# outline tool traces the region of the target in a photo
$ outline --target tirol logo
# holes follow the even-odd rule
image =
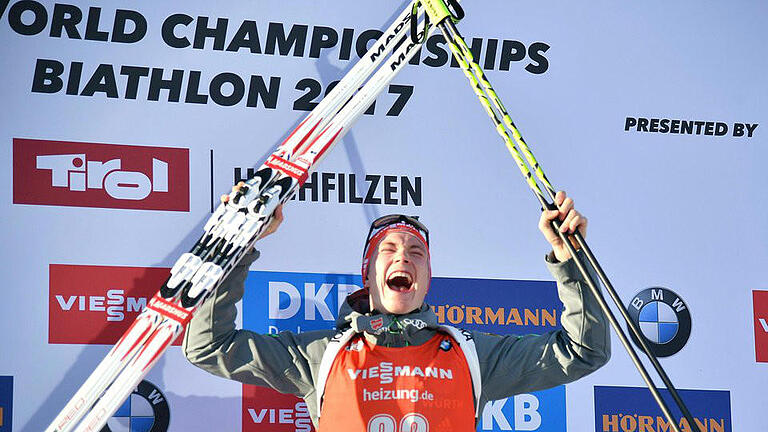
[[[100,432],[119,432],[123,431],[138,432],[166,432],[169,426],[170,416],[169,404],[160,390],[153,383],[143,380],[124,403],[108,421],[106,426]]]
[[[647,388],[596,386],[594,390],[595,420],[595,432],[610,432],[673,431],[672,427]],[[674,418],[682,432],[732,432],[731,423],[730,392],[726,391],[712,390],[678,390],[680,396],[692,414],[695,425],[691,425],[686,418],[680,416]],[[673,406],[672,397],[666,389],[659,389],[660,393],[668,406]]]
[[[755,342],[756,362],[768,362],[768,291],[759,291],[755,290],[753,294],[754,322]]]
[[[0,376],[0,432],[8,432],[12,431],[13,407],[13,376]]]
[[[127,329],[168,277],[169,269],[161,268],[98,266],[50,264],[49,269],[49,343],[72,344],[114,344]],[[180,344],[181,335],[174,344]]]
[[[681,350],[687,342],[691,333],[692,323],[689,309],[680,296],[668,289],[660,287],[646,289],[638,293],[631,301],[628,310],[631,319],[637,324],[645,338],[646,343],[656,357],[667,357],[675,354]],[[632,333],[631,335],[635,343],[639,346],[639,342]]]
[[[242,432],[308,432],[314,430],[306,403],[292,395],[282,394],[268,388],[250,385],[243,385],[242,420]]]
[[[51,141],[14,138],[13,143],[13,203],[18,204],[27,204],[174,211],[189,211],[189,149]]]
[[[565,386],[559,386],[554,388],[529,394],[519,394],[509,398],[488,402],[483,409],[477,429],[479,431],[528,431],[551,432],[566,432],[565,402],[566,404]]]

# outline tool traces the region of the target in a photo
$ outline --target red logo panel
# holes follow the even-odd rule
[[[753,291],[754,322],[756,362],[768,362],[768,291]]]
[[[96,266],[50,264],[49,269],[49,343],[58,344],[115,344],[169,276],[169,268],[160,268]],[[183,334],[173,344],[180,345]]]
[[[306,404],[303,400],[291,395],[281,394],[269,388],[251,385],[243,385],[242,426],[242,432],[309,432],[314,430]]]
[[[13,143],[13,203],[20,204],[153,210],[189,211],[189,149],[52,141],[14,138]]]

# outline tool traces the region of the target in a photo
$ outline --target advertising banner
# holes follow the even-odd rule
[[[300,0],[124,2],[13,0],[0,3],[0,99],[6,105],[0,119],[1,284],[0,431],[43,431],[167,277],[167,270],[198,240],[221,195],[250,176],[367,51],[409,1]],[[625,305],[677,387],[689,390],[695,416],[711,430],[763,431],[762,409],[768,404],[768,309],[763,268],[768,259],[766,138],[768,56],[763,56],[768,6],[762,1],[709,2],[579,3],[563,1],[528,3],[488,0],[462,3],[467,15],[457,26],[554,188],[565,190],[588,221],[587,239]],[[332,328],[343,298],[360,287],[360,251],[371,221],[388,213],[416,215],[430,228],[433,287],[427,299],[442,324],[500,334],[539,334],[558,329],[564,312],[543,258],[551,249],[537,227],[541,209],[440,33],[436,31],[318,166],[285,207],[285,221],[276,233],[257,242],[262,256],[253,264],[235,326],[264,334]],[[110,423],[111,430],[243,430],[308,430],[307,411],[300,401],[212,375],[189,364],[181,347],[172,346],[145,378],[154,388],[142,387]],[[665,427],[638,388],[644,384],[614,335],[610,362],[596,372],[564,386],[489,403],[478,420],[478,430],[603,431]],[[168,405],[169,418],[154,409],[159,393]]]

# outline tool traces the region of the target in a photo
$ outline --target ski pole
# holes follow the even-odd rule
[[[544,185],[550,199],[554,202],[555,190],[549,181],[505,109],[500,99],[487,79],[481,67],[474,61],[471,51],[454,25],[451,12],[441,0],[424,0],[425,3],[435,3],[428,11],[440,11],[440,15],[430,16],[437,24],[459,64],[472,85],[473,89],[491,118],[526,180],[544,209],[555,209],[554,204],[548,202],[535,182],[530,171],[524,163],[519,152],[506,132],[505,126],[511,130],[515,143],[520,146],[528,162],[532,166],[537,177]],[[573,236],[581,248],[620,311],[632,333],[637,337],[642,349],[648,357],[689,424],[694,428],[695,421],[666,373],[645,342],[644,337],[631,319],[615,290],[580,233],[576,232]],[[605,313],[635,365],[648,386],[654,398],[676,431],[679,432],[679,428],[657,389],[613,314],[588,273],[586,268],[577,255],[575,249],[565,234],[559,232],[560,222],[556,220],[552,224],[566,245],[601,307]],[[487,97],[501,113],[503,121],[499,119]]]

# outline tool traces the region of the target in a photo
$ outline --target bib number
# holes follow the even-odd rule
[[[378,414],[374,416],[368,421],[367,432],[429,432],[429,423],[425,416],[418,413],[409,413],[404,416],[398,424],[396,419],[392,416],[388,414]]]

